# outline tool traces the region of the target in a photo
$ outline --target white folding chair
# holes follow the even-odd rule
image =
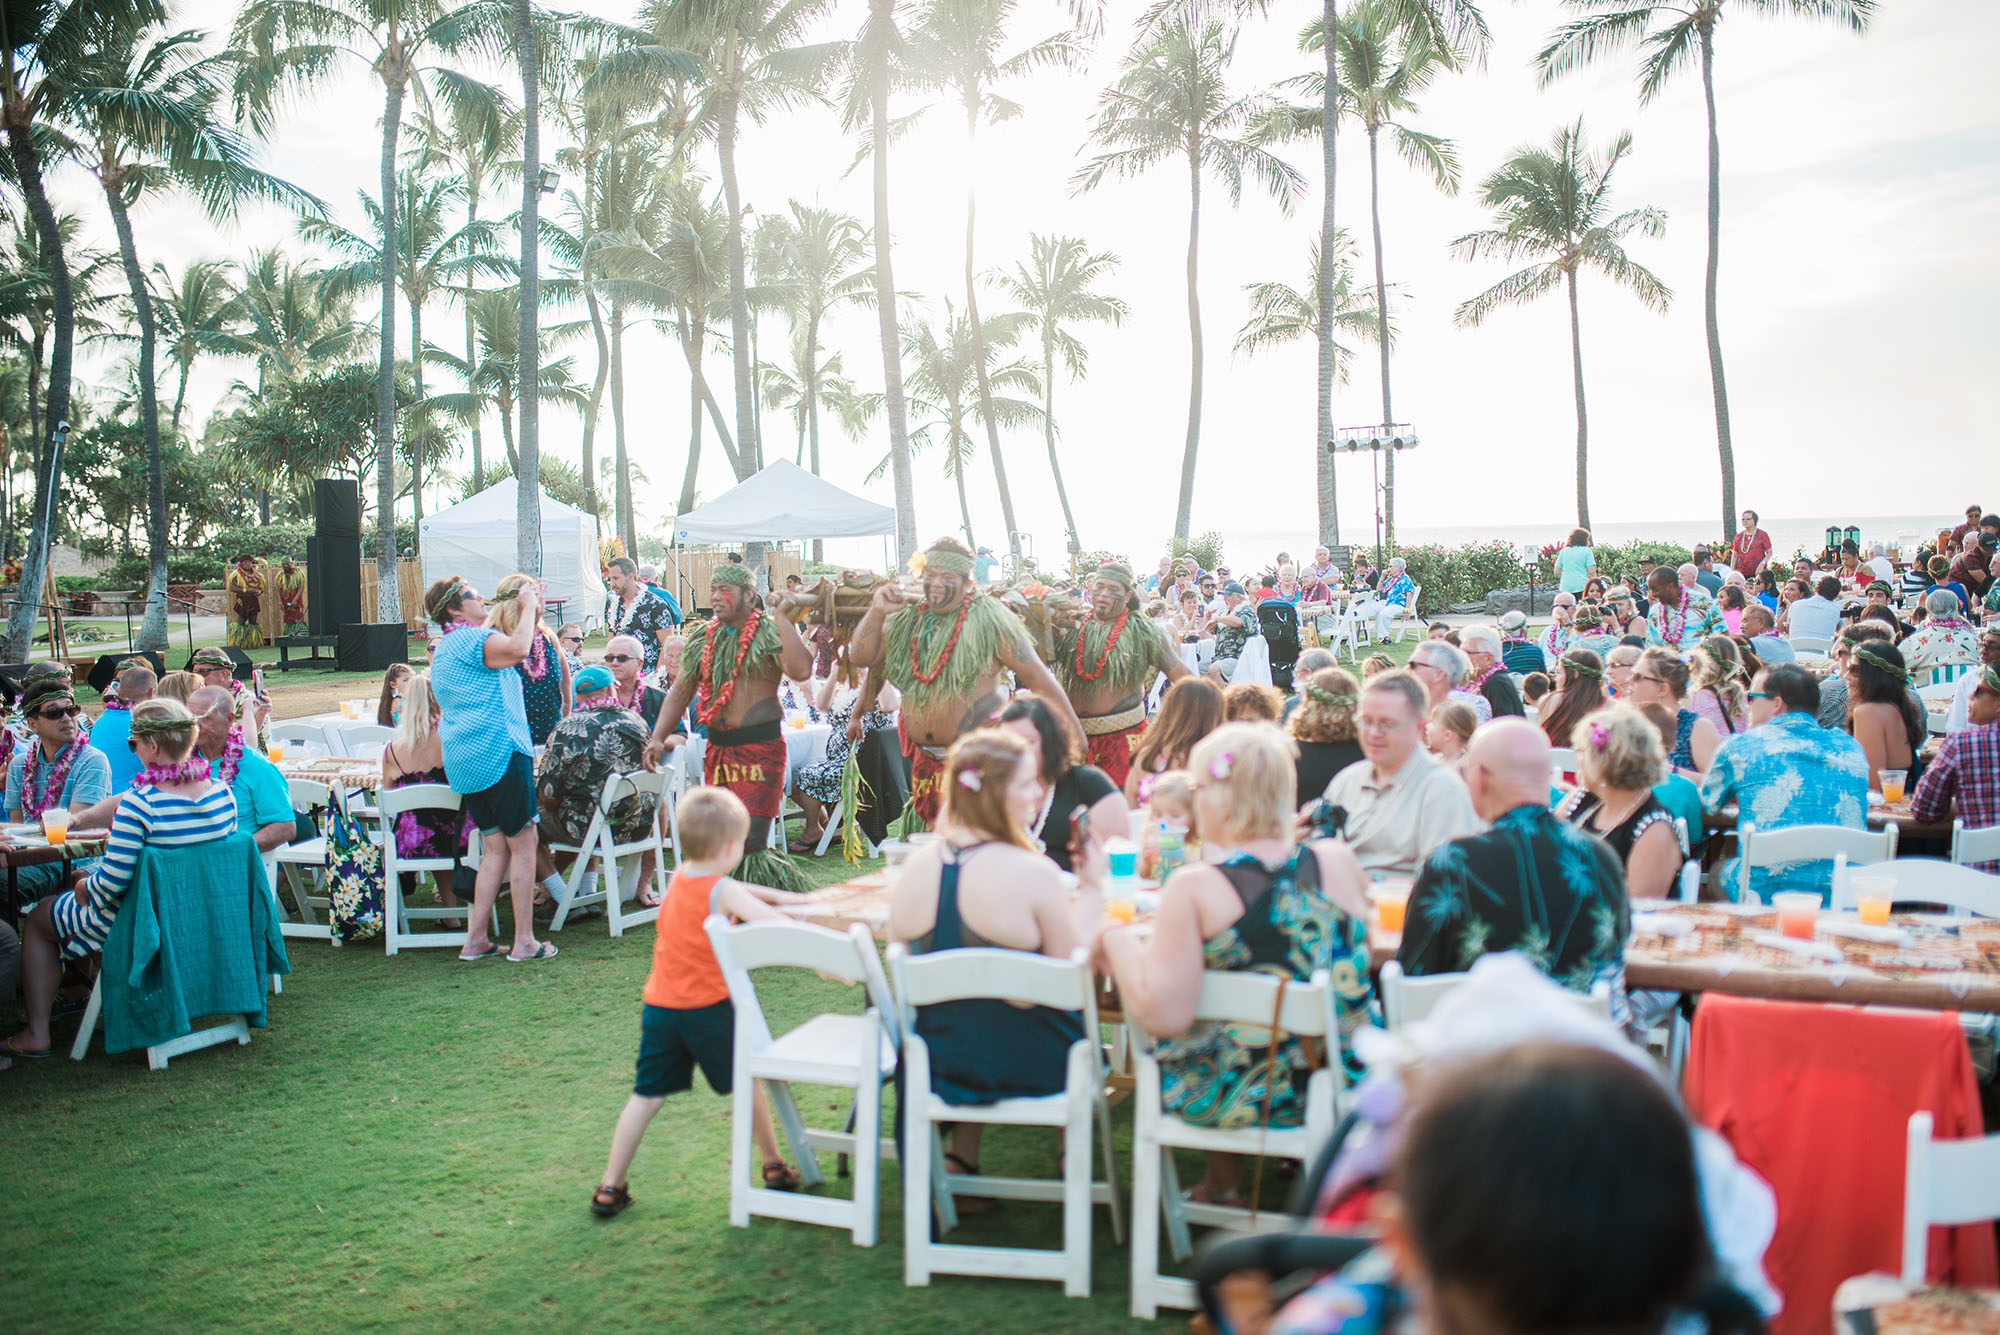
[[[146,1048],[149,1069],[157,1071],[166,1069],[171,1058],[196,1050],[233,1041],[240,1046],[251,1042],[248,1023],[241,1014],[226,1021],[191,1032],[162,1044],[150,1046]],[[102,1012],[101,976],[94,984],[70,1053],[73,1060],[83,1061]]]
[[[1789,643],[1796,653],[1802,655],[1824,657],[1830,652],[1831,642],[1829,637],[1798,634],[1787,636]]]
[[[1919,1286],[1925,1282],[1928,1229],[1934,1225],[1966,1225],[2000,1218],[2000,1135],[1945,1141],[1933,1140],[1933,1113],[1921,1111],[1911,1114],[1908,1125],[1901,1279],[1908,1285]]]
[[[1944,904],[1962,914],[1983,917],[2000,917],[2000,877],[1937,859],[1905,858],[1871,864],[1851,864],[1844,855],[1836,855],[1831,908],[1837,911],[1855,911],[1858,901],[1857,878],[1882,879],[1893,883],[1892,902]]]
[[[752,1214],[848,1229],[856,1246],[873,1246],[877,1238],[880,1158],[894,1153],[894,1143],[881,1138],[881,1083],[894,1075],[899,1029],[894,1004],[868,929],[853,923],[845,934],[806,924],[762,922],[731,925],[723,916],[711,914],[704,926],[729,989],[735,1014],[730,1171],[730,1221],[747,1228]],[[824,1181],[815,1151],[825,1149],[852,1156],[852,1201],[750,1186],[754,1081],[760,1079],[807,1187]],[[864,1014],[823,1013],[774,1039],[752,980],[752,970],[794,966],[864,987],[868,1006]],[[793,1082],[853,1090],[851,1131],[836,1132],[805,1127],[791,1089]]]
[[[1879,862],[1894,859],[1899,828],[1891,822],[1879,831],[1828,825],[1802,825],[1761,832],[1753,821],[1739,828],[1738,901],[1755,902],[1750,889],[1752,869],[1787,865],[1800,862],[1829,861],[1837,854],[1845,854],[1850,862]]]
[[[2000,860],[2000,826],[1966,828],[1962,819],[1954,819],[1950,861],[1962,865]]]
[[[704,740],[698,737],[692,737],[669,754],[669,781],[663,792],[662,802],[667,808],[667,844],[674,850],[677,863],[681,860],[678,815],[679,799],[688,789],[702,785]]]
[[[1422,585],[1414,585],[1406,602],[1391,621],[1391,629],[1394,634],[1394,642],[1401,643],[1409,631],[1422,622],[1416,611],[1422,590]],[[1386,636],[1384,642],[1388,642]]]
[[[1702,875],[1701,863],[1697,860],[1691,859],[1685,862],[1679,875],[1677,896],[1678,902],[1691,904],[1698,901]]]
[[[346,748],[346,754],[356,757],[377,755],[395,737],[395,730],[378,724],[365,722],[348,722],[340,726],[339,733]]]
[[[442,784],[413,784],[384,790],[377,797],[384,836],[381,843],[384,878],[384,941],[386,954],[393,955],[403,948],[452,946],[463,948],[469,936],[465,929],[417,932],[410,925],[415,921],[470,917],[473,896],[465,894],[460,905],[414,907],[405,902],[401,874],[429,875],[435,887],[438,873],[454,870],[462,861],[454,858],[404,859],[398,854],[394,831],[397,818],[405,812],[442,811],[457,813],[463,810],[462,797]],[[490,931],[497,937],[498,921],[496,902]]]
[[[663,898],[666,882],[658,805],[644,835],[635,841],[619,844],[608,814],[615,803],[630,795],[663,795],[669,778],[665,772],[640,771],[609,774],[598,797],[593,818],[579,845],[549,841],[550,852],[576,855],[567,877],[568,897],[553,916],[550,931],[560,931],[576,909],[602,903],[612,937],[657,918],[658,904],[627,911],[626,901],[636,900],[646,853],[652,854],[654,899]],[[600,863],[599,889],[586,893],[580,891],[593,857]]]
[[[346,750],[335,740],[339,734],[321,722],[306,720],[292,720],[271,723],[266,734],[271,742],[316,747],[330,755],[346,755]]]
[[[1165,1217],[1169,1244],[1177,1260],[1192,1255],[1189,1223],[1255,1228],[1256,1216],[1245,1208],[1183,1201],[1173,1156],[1177,1148],[1312,1163],[1334,1131],[1343,1081],[1340,1043],[1329,971],[1319,970],[1309,983],[1286,982],[1262,972],[1205,972],[1194,1020],[1268,1032],[1274,1016],[1285,1034],[1323,1040],[1325,1065],[1309,1077],[1302,1123],[1298,1127],[1225,1129],[1199,1126],[1164,1111],[1161,1072],[1153,1041],[1127,1019],[1138,1045],[1135,1073],[1131,1271],[1131,1312],[1134,1317],[1153,1318],[1161,1305],[1192,1309],[1198,1304],[1193,1282],[1159,1273],[1159,1225]]]
[[[1380,991],[1385,1027],[1393,1031],[1423,1020],[1469,977],[1465,972],[1409,977],[1396,960],[1384,962],[1380,971]],[[1600,981],[1588,995],[1576,994],[1575,1001],[1602,1018],[1609,1019],[1611,1012],[1611,988],[1609,982]]]
[[[327,861],[327,840],[323,833],[312,838],[297,840],[264,853],[267,877],[284,918],[281,885],[290,892],[296,908],[297,921],[280,921],[281,933],[288,938],[331,939],[331,925],[317,921],[313,909],[329,907],[325,896],[313,894]],[[288,780],[290,803],[294,811],[346,813],[345,793],[338,787],[295,778]]]
[[[934,1272],[1062,1281],[1067,1296],[1089,1296],[1093,1203],[1108,1204],[1115,1237],[1123,1238],[1093,979],[1086,950],[1077,949],[1066,962],[1006,949],[954,949],[913,957],[899,944],[890,945],[888,955],[903,1034],[905,1284],[927,1286]],[[982,997],[1083,1013],[1083,1035],[1069,1050],[1064,1092],[1040,1097],[1016,1097],[980,1105],[951,1105],[932,1093],[929,1046],[915,1030],[916,1012],[923,1006]],[[940,1122],[1047,1126],[1061,1128],[1065,1170],[1060,1181],[946,1173],[937,1127]],[[931,1242],[931,1209],[936,1208],[941,1234],[957,1225],[953,1194],[1025,1200],[1059,1200],[1063,1207],[1062,1250],[945,1245]],[[1107,1181],[1092,1182],[1092,1115],[1096,1115]]]
[[[1344,650],[1350,663],[1357,660],[1362,631],[1359,618],[1355,608],[1356,600],[1350,598],[1336,615],[1335,623],[1328,646],[1337,656]]]

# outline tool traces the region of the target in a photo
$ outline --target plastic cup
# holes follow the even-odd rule
[[[1893,902],[1887,897],[1857,897],[1857,907],[1860,919],[1865,924],[1881,926],[1887,923]]]
[[[1892,906],[1894,883],[1891,879],[1883,877],[1855,876],[1852,880],[1858,913],[1862,922],[1872,925],[1886,925]]]
[[[1110,921],[1122,924],[1130,924],[1134,919],[1136,912],[1136,899],[1121,897],[1106,901],[1103,907],[1106,918]]]
[[[64,845],[71,820],[71,812],[65,807],[58,806],[45,810],[40,817],[44,834],[51,845]]]
[[[1136,875],[1139,846],[1133,839],[1114,838],[1105,843],[1110,875],[1115,878],[1129,878]]]
[[[1904,801],[1907,771],[1902,769],[1885,769],[1881,771],[1883,797],[1886,804],[1896,804]]]
[[[1797,892],[1776,893],[1771,900],[1777,911],[1779,930],[1786,937],[1809,940],[1814,936],[1817,915],[1821,907],[1821,898],[1818,894]]]
[[[1408,893],[1404,888],[1383,892],[1374,899],[1378,924],[1385,931],[1401,931],[1404,927]]]
[[[285,744],[280,741],[272,741],[267,750],[268,759],[274,763],[281,762],[285,756]]]

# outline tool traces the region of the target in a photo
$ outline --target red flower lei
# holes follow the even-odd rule
[[[135,778],[131,787],[150,786],[161,786],[167,784],[191,784],[211,778],[208,762],[196,752],[179,762],[168,764],[157,764],[146,767]]]
[[[710,726],[727,705],[741,676],[750,649],[761,624],[761,613],[753,607],[741,631],[731,679],[718,690],[713,688],[712,668],[717,638],[717,625],[712,623],[704,637],[704,645],[699,667],[696,709],[697,720],[705,727]]]
[[[1079,627],[1076,637],[1074,655],[1074,670],[1079,679],[1086,681],[1097,681],[1103,676],[1110,657],[1127,623],[1129,616],[1129,608],[1122,609],[1110,632],[1093,669],[1086,669],[1083,661],[1087,627]]]
[[[920,663],[917,627],[912,627],[909,652],[911,673],[916,680],[926,686],[935,684],[944,673],[964,627],[972,602],[973,595],[969,590],[963,599],[954,625],[931,671],[926,674]]]
[[[117,696],[112,696],[103,700],[103,707],[105,711],[129,711],[131,707],[130,703]]]
[[[87,743],[85,734],[80,731],[50,765],[46,779],[37,781],[41,757],[39,739],[30,739],[30,753],[24,761],[24,778],[22,798],[23,810],[26,817],[39,817],[42,812],[57,804],[75,760]]]

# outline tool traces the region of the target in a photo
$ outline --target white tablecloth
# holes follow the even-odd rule
[[[784,730],[787,743],[789,773],[795,774],[818,763],[826,758],[832,732],[831,724],[809,723],[800,729],[787,726]]]

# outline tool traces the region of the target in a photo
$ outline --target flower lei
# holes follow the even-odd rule
[[[33,749],[24,765],[24,779],[22,803],[26,817],[38,817],[46,810],[57,804],[76,759],[87,744],[86,735],[80,730],[51,764],[45,779],[37,778],[40,767],[39,740],[33,740],[30,744]]]
[[[1970,623],[1959,617],[1954,616],[1931,617],[1926,620],[1922,629],[1942,631],[1957,630],[1972,630]]]
[[[233,724],[226,738],[220,762],[221,768],[220,776],[222,784],[233,786],[240,766],[245,747],[245,739],[242,724]],[[198,752],[189,759],[194,760],[201,759]],[[207,762],[202,760],[204,767]]]
[[[168,764],[156,764],[145,767],[134,779],[132,787],[159,786],[171,784],[190,784],[209,779],[211,775],[209,763],[195,751],[181,761]]]
[[[718,690],[713,688],[713,662],[717,640],[716,626],[711,625],[705,637],[699,667],[696,718],[705,727],[710,726],[726,707],[742,674],[747,657],[761,624],[761,612],[753,607],[744,625],[738,634],[738,646],[731,678]]]
[[[614,701],[618,706],[640,713],[639,706],[646,688],[643,675],[639,675],[634,678],[630,701],[625,698],[621,689],[614,683],[612,695]]]
[[[1667,646],[1678,648],[1686,628],[1691,601],[1691,590],[1683,585],[1679,590],[1678,603],[1670,610],[1663,601],[1659,604],[1662,617],[1662,636]]]
[[[972,594],[969,590],[962,600],[954,625],[931,670],[927,673],[921,666],[917,631],[913,626],[910,642],[910,670],[916,680],[926,686],[934,685],[944,673],[965,625],[972,602]]]
[[[1074,670],[1078,678],[1084,681],[1097,681],[1103,676],[1112,653],[1127,624],[1129,616],[1129,607],[1121,610],[1108,635],[1105,643],[1097,658],[1094,669],[1086,669],[1084,662],[1086,632],[1080,627],[1076,635],[1074,655]]]
[[[528,680],[538,682],[545,678],[549,669],[549,663],[545,637],[537,630],[532,637],[529,655],[523,666],[523,671]]]
[[[118,696],[114,695],[104,699],[103,707],[106,712],[115,711],[127,711],[131,710],[131,704]]]
[[[1465,689],[1471,692],[1482,692],[1485,683],[1504,668],[1502,663],[1497,659],[1468,682]]]

